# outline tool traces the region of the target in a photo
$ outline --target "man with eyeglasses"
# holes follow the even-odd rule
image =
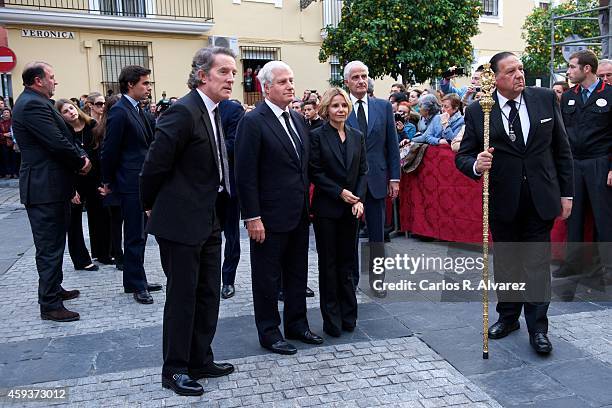
[[[599,61],[599,65],[597,71],[597,77],[608,84],[612,86],[612,60],[608,59],[603,59]]]

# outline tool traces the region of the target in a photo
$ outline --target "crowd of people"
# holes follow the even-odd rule
[[[62,99],[51,102],[57,84],[52,66],[44,62],[27,63],[22,75],[25,88],[16,103],[7,135],[21,151],[20,196],[28,214],[36,247],[41,318],[61,322],[79,320],[79,313],[67,309],[63,303],[80,295],[79,291],[62,288],[62,262],[67,233],[69,253],[76,270],[95,271],[98,263],[113,264],[123,271],[123,288],[140,304],[154,303],[151,293],[163,289],[161,284],[148,281],[143,263],[147,233],[156,237],[167,282],[164,313],[162,385],[182,395],[201,395],[203,390],[197,379],[227,375],[235,370],[231,364],[214,362],[211,344],[216,329],[220,299],[235,296],[235,275],[240,256],[240,223],[242,219],[249,237],[254,312],[260,346],[279,354],[295,354],[298,349],[287,340],[321,345],[325,339],[312,331],[306,316],[306,297],[315,295],[307,286],[309,230],[313,224],[318,256],[320,310],[325,334],[336,338],[355,329],[358,320],[357,287],[360,278],[358,256],[359,219],[366,221],[370,260],[384,255],[386,202],[399,196],[400,148],[428,144],[457,151],[457,169],[476,180],[489,169],[492,176],[492,231],[495,242],[548,241],[554,217],[570,218],[573,203],[576,210],[569,222],[571,240],[581,239],[585,202],[592,203],[599,241],[610,241],[612,210],[612,132],[611,61],[598,61],[591,51],[573,54],[567,76],[576,86],[559,83],[561,98],[545,88],[526,88],[521,63],[512,53],[500,53],[490,61],[495,74],[497,111],[493,116],[492,148],[483,152],[480,78],[482,66],[473,73],[470,86],[456,89],[452,80],[460,72],[453,66],[441,81],[438,91],[393,85],[388,99],[375,99],[367,65],[353,60],[344,66],[345,89],[307,90],[301,99],[296,98],[293,70],[283,61],[272,61],[244,77],[266,97],[253,108],[230,99],[236,75],[235,55],[228,49],[217,47],[199,49],[190,63],[189,91],[184,97],[151,101],[150,69],[134,65],[124,67],[119,76],[120,94],[106,96],[94,91],[78,100]],[[546,302],[524,302],[531,344],[541,354],[553,349],[547,337]],[[500,320],[489,329],[491,338],[500,338],[517,329],[522,302],[499,302]],[[85,245],[82,224],[83,207],[87,213],[91,253]],[[525,269],[545,267],[546,255],[535,254],[540,263],[525,260]],[[588,141],[582,135],[581,125],[593,129]],[[284,300],[282,331],[278,300]],[[375,296],[385,297],[386,291],[371,288]],[[510,253],[505,261],[521,265]],[[610,268],[611,260],[604,256],[601,261]],[[221,253],[223,233],[226,251]]]

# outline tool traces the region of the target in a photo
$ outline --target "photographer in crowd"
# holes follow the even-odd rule
[[[456,93],[460,98],[465,108],[474,101],[479,99],[481,90],[480,81],[481,75],[484,69],[484,68],[481,64],[473,74],[471,80],[471,85],[459,88],[455,88],[450,81],[455,77],[464,75],[465,72],[463,67],[457,67],[453,66],[442,75],[443,79],[439,83],[441,91],[445,94]]]

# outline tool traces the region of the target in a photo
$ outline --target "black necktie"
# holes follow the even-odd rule
[[[295,146],[297,156],[301,162],[301,158],[303,150],[302,142],[298,135],[296,134],[291,125],[289,119],[289,113],[285,111],[282,114],[290,136]]]
[[[231,194],[229,182],[229,167],[228,163],[226,146],[218,107],[213,110],[214,114],[215,124],[217,138],[216,139],[216,144],[219,154],[221,162],[221,184],[224,188],[228,194]]]
[[[153,136],[153,132],[147,119],[145,115],[143,110],[138,106],[137,105],[137,110],[140,118],[144,127],[145,127],[147,135],[147,143],[151,144],[150,143]]]
[[[365,136],[367,136],[367,122],[365,114],[365,110],[363,104],[363,100],[359,100],[357,101],[358,105],[357,114],[358,124],[361,131],[364,135]]]
[[[513,138],[512,133],[514,134],[515,140],[512,140],[515,144],[521,151],[525,149],[525,144],[521,121],[520,120],[520,116],[514,100],[508,100],[507,104],[510,106],[510,113],[508,119],[509,135],[511,139]]]

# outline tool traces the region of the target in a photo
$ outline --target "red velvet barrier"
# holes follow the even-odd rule
[[[474,181],[456,169],[454,159],[456,154],[447,146],[429,146],[422,162],[416,170],[408,174],[402,173],[400,187],[400,223],[402,231],[446,241],[482,243],[482,181]],[[557,219],[551,233],[551,241],[562,242],[566,240],[566,226],[563,220]],[[592,223],[587,223],[585,234],[592,233]]]

